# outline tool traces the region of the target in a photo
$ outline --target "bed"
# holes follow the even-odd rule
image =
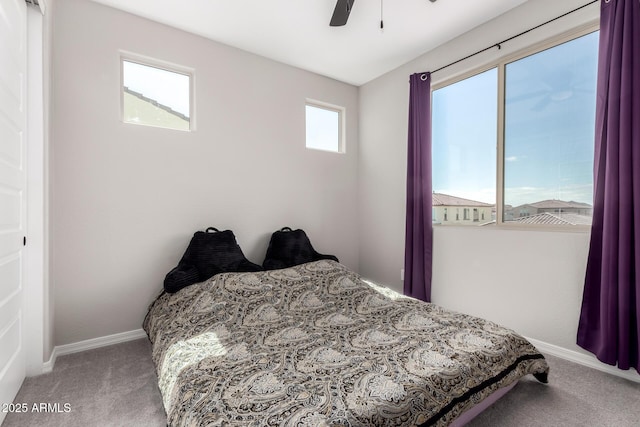
[[[406,297],[364,279],[338,262],[323,260],[283,269],[259,272],[221,273],[173,294],[163,293],[151,304],[143,325],[152,344],[152,354],[169,426],[415,426],[448,426],[497,391],[504,390],[529,373],[546,383],[549,368],[543,356],[524,338],[512,331],[486,320],[450,311],[435,305]]]

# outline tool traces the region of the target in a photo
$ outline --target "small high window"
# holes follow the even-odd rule
[[[342,153],[345,151],[344,146],[344,119],[345,109],[342,107],[335,106],[320,102],[307,100],[306,107],[306,148]]]
[[[192,130],[191,109],[191,74],[180,71],[174,71],[133,60],[122,58],[122,117],[124,122],[187,131]]]

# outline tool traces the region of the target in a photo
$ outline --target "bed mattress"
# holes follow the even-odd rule
[[[151,304],[143,326],[151,341],[160,390],[170,426],[382,426],[447,425],[498,389],[508,386],[529,373],[546,382],[548,366],[543,356],[525,339],[513,331],[486,320],[450,311],[436,305],[409,298],[367,281],[337,262],[322,260],[285,269],[250,273],[223,273],[172,294],[163,293]]]

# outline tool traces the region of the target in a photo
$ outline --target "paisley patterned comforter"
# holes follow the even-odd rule
[[[542,355],[526,340],[512,331],[485,320],[449,311],[435,305],[408,298],[364,280],[341,264],[331,261],[318,261],[286,269],[252,273],[223,273],[173,294],[162,293],[150,307],[143,325],[153,345],[153,358],[170,426],[386,426],[447,425],[459,415],[499,388],[510,384],[529,373],[546,382],[548,367]]]

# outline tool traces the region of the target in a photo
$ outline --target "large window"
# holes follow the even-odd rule
[[[535,52],[529,52],[511,61],[497,64],[494,68],[435,89],[432,98],[433,122],[433,192],[453,196],[459,204],[465,203],[474,211],[472,225],[486,224],[490,222],[549,226],[554,225],[576,226],[590,224],[592,212],[594,143],[598,34],[594,32]],[[480,219],[476,214],[474,203],[493,204],[492,218]]]
[[[122,114],[123,122],[181,130],[192,130],[191,109],[191,74],[184,72],[171,70],[123,58],[121,62],[122,68]]]

